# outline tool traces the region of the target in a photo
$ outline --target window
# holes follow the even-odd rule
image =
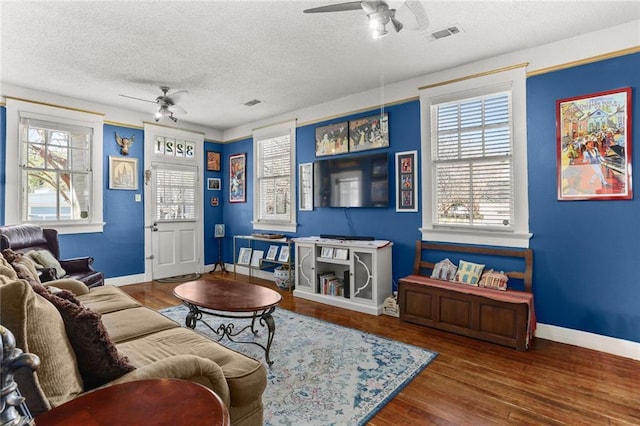
[[[425,89],[421,95],[423,134],[423,162],[428,168],[423,175],[425,193],[423,199],[423,240],[528,247],[528,205],[527,201],[525,106],[523,69],[512,71]]]
[[[6,223],[37,223],[43,226],[54,227],[62,233],[81,232],[98,232],[102,230],[102,118],[90,113],[85,113],[9,99],[7,103],[7,175],[6,198],[13,201],[6,203]]]
[[[22,117],[20,124],[20,134],[22,175],[21,179],[24,184],[25,195],[22,200],[21,222],[82,221],[88,219],[90,210],[91,162],[92,128],[69,125]]]
[[[295,173],[295,121],[266,128],[257,130],[254,134],[254,189],[254,220],[253,225],[255,229],[282,232],[296,232],[296,222]]]
[[[193,167],[172,165],[163,165],[156,167],[156,204],[155,221],[192,221],[197,219],[196,210],[196,194],[198,181],[196,173],[197,169]]]
[[[502,228],[512,230],[513,218],[512,168],[511,155],[511,92],[499,93],[431,106],[432,150],[432,168],[435,178],[434,225],[459,225],[488,228]]]

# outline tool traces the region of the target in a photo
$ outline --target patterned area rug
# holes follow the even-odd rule
[[[275,335],[270,354],[273,365],[268,369],[268,384],[263,399],[265,407],[264,425],[363,425],[369,420],[436,357],[436,353],[420,348],[323,321],[282,309],[276,309],[273,315],[276,325]],[[264,351],[256,345],[230,342],[225,338],[221,343],[262,361],[266,365]],[[187,309],[182,305],[159,311],[164,315],[184,325]],[[263,328],[255,338],[248,330],[235,340],[266,342],[267,331]],[[196,330],[207,337],[217,340],[216,336],[199,321]],[[223,319],[205,315],[205,320],[216,329]],[[240,320],[236,327],[245,325],[250,320]]]

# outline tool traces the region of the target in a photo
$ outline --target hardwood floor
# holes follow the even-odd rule
[[[252,278],[251,282],[278,290],[283,297],[280,307],[289,310],[425,348],[439,353],[438,357],[395,397],[370,421],[369,425],[419,425],[546,424],[626,424],[640,425],[640,362],[595,351],[535,338],[531,350],[523,352],[428,328],[402,322],[398,319],[384,315],[376,317],[293,297],[290,292],[277,289],[273,282]],[[171,292],[176,284],[143,283],[120,287],[143,304],[155,309],[159,309],[180,304]],[[204,274],[203,279],[221,279],[233,281],[233,274],[219,272],[212,274]],[[246,281],[249,277],[238,275],[236,279]]]

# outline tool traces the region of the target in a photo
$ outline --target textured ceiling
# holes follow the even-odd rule
[[[159,85],[190,92],[179,103],[189,114],[177,114],[179,120],[215,129],[223,130],[293,111],[392,83],[509,52],[519,50],[640,19],[640,1],[412,1],[420,4],[428,20],[428,27],[401,1],[388,1],[406,27],[379,40],[373,40],[369,33],[367,18],[363,11],[303,15],[302,10],[337,2],[321,1],[30,1],[0,2],[1,26],[1,82],[13,85],[152,114],[158,109],[153,104],[125,98],[118,94],[153,100],[160,94]],[[435,42],[429,33],[458,24],[464,32]],[[257,98],[263,102],[250,108],[242,104]]]

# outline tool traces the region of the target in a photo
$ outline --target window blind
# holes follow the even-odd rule
[[[196,220],[196,199],[197,179],[196,172],[189,170],[183,170],[167,169],[158,167],[156,171],[156,220],[161,221],[165,221]]]
[[[291,148],[289,134],[266,139],[258,140],[258,162],[257,179],[259,191],[259,220],[284,221],[290,221],[291,198]]]
[[[511,93],[507,91],[455,101],[432,105],[432,166],[435,182],[435,203],[434,224],[445,225],[510,228],[513,222],[512,122]]]

